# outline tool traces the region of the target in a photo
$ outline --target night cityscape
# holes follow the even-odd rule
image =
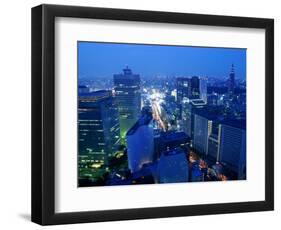
[[[246,180],[246,50],[234,48],[213,48],[178,46],[172,46],[85,42],[78,42],[78,183],[78,187],[121,185],[154,184],[186,182],[198,182],[240,180]]]

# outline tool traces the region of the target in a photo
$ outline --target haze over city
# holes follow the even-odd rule
[[[113,73],[120,73],[120,67],[128,65],[137,73],[141,74],[143,78],[145,78],[157,75],[164,76],[190,76],[194,75],[201,76],[205,76],[217,78],[226,78],[229,73],[230,65],[235,64],[236,79],[246,80],[246,49],[234,48],[215,48],[201,47],[179,46],[148,45],[136,44],[103,43],[89,42],[79,42],[78,51],[79,79],[98,77],[111,77]]]

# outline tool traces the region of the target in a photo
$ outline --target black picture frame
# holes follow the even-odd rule
[[[274,19],[239,17],[178,13],[102,8],[54,5],[42,5],[32,8],[32,210],[32,221],[42,225],[65,224],[89,222],[110,221],[136,219],[187,216],[258,211],[274,210]],[[222,26],[248,28],[258,28],[265,29],[265,79],[265,89],[266,95],[265,102],[265,144],[265,201],[211,204],[165,207],[129,209],[64,213],[55,213],[55,98],[55,29],[55,17],[62,17],[117,20],[164,23]]]

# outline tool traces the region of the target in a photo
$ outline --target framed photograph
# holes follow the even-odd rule
[[[101,8],[51,5],[40,5],[32,9],[32,221],[44,225],[121,220],[245,212],[274,210],[274,19],[238,17]]]

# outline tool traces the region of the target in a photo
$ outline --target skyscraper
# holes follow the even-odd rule
[[[209,157],[207,158],[213,161],[218,161],[218,152],[220,140],[219,139],[220,137],[221,127],[220,123],[223,119],[223,117],[219,117],[218,113],[220,113],[218,111],[214,111],[209,107],[204,108],[206,109],[196,111],[194,117],[194,126],[193,145],[194,149],[196,149],[199,153]]]
[[[231,94],[235,93],[234,92],[235,84],[235,75],[234,66],[232,63],[231,71],[229,75],[228,89],[228,93]]]
[[[127,67],[123,70],[123,74],[116,74],[113,76],[114,82],[114,86],[119,113],[120,126],[121,132],[121,138],[125,138],[127,132],[135,123],[138,119],[140,115],[141,109],[141,104],[140,81],[140,76],[132,73],[131,69]]]
[[[183,77],[179,78],[177,78],[177,102],[180,103],[182,102],[184,98],[193,99],[199,99],[200,97],[200,82],[199,77],[195,76],[194,76],[190,78]]]
[[[200,77],[200,82],[199,80],[200,87],[199,85],[200,91],[200,97],[206,104],[207,102],[207,78],[205,77]]]
[[[187,101],[184,100],[182,104],[182,129],[193,141],[194,129],[194,114],[199,111],[204,109],[206,107],[206,103],[203,100],[199,99],[193,99],[195,100]]]
[[[200,153],[204,155],[207,155],[208,151],[208,139],[211,132],[212,126],[212,120],[210,120],[207,118],[206,117],[195,114],[194,117],[194,126],[193,145],[194,149],[196,150]]]
[[[79,85],[78,87],[78,91],[79,95],[81,93],[89,93],[90,91],[90,90],[87,86],[83,85]]]
[[[221,134],[220,153],[219,157],[221,162],[227,165],[227,167],[237,174],[237,179],[246,179],[246,124],[245,120],[239,121],[233,120],[235,121],[225,121],[221,126]]]
[[[115,99],[112,95],[111,91],[102,90],[98,91],[89,93],[80,93],[79,96],[78,121],[79,149],[79,156],[83,156],[84,160],[89,162],[96,163],[102,165],[108,165],[109,157],[113,155],[117,149],[120,143],[120,131],[119,122],[118,111]]]
[[[184,97],[185,98],[189,98],[191,94],[191,82],[189,78],[178,78],[176,79],[177,95],[176,93],[177,101],[178,103],[182,103]]]
[[[127,133],[126,138],[127,143],[128,165],[131,172],[134,173],[140,170],[144,164],[151,163],[154,159],[154,141],[153,120],[151,114],[145,114],[140,117],[138,121],[131,127]]]
[[[199,99],[200,97],[200,80],[198,76],[192,76],[190,82],[191,80],[191,92],[190,99]]]
[[[219,160],[220,144],[221,126],[222,125],[217,125],[215,129],[217,131],[214,131],[214,127],[212,127],[212,131],[209,137],[208,138],[208,154],[207,154],[209,159],[215,162],[218,162]]]

